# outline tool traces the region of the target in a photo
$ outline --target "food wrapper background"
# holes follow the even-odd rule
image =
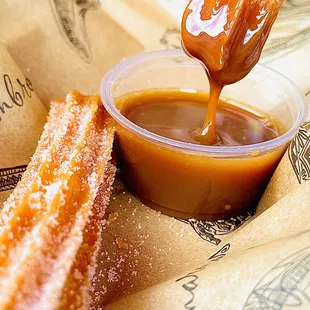
[[[280,239],[242,252],[231,254],[218,262],[214,262],[209,265],[204,265],[188,273],[169,282],[159,284],[146,290],[128,297],[106,308],[110,310],[121,309],[221,309],[229,310],[246,309],[309,309],[310,283],[309,267],[310,263],[310,249],[309,244],[310,230],[303,233]]]
[[[20,179],[22,174],[25,170],[30,158],[35,150],[45,122],[47,111],[40,101],[34,90],[34,86],[29,78],[22,73],[12,58],[4,47],[0,45],[0,69],[1,73],[0,84],[0,92],[1,96],[0,105],[0,131],[1,135],[0,142],[0,149],[1,153],[0,160],[0,205],[5,201],[11,191]]]
[[[140,299],[151,300],[153,292],[174,304],[186,300],[188,292],[183,290],[175,291],[175,279],[181,278],[201,266],[210,264],[212,274],[201,272],[202,283],[194,290],[199,299],[209,289],[208,279],[221,278],[224,284],[227,270],[245,272],[253,267],[258,274],[251,273],[252,288],[277,260],[266,260],[274,244],[284,244],[288,256],[298,248],[299,238],[295,239],[296,247],[290,246],[289,237],[309,229],[309,161],[309,126],[305,125],[289,152],[285,154],[264,195],[254,216],[250,213],[224,221],[183,221],[165,216],[144,206],[126,190],[119,177],[114,186],[114,191],[107,212],[107,218],[94,284],[94,308],[98,308],[120,298],[137,291],[141,291]],[[110,67],[125,57],[148,50],[180,47],[180,18],[187,1],[179,0],[89,0],[83,1],[69,0],[57,1],[53,0],[39,1],[4,0],[0,5],[0,24],[2,31],[1,41],[16,63],[10,70],[26,74],[19,77],[20,81],[27,77],[46,109],[51,99],[62,97],[71,89],[75,88],[85,93],[98,93],[102,77]],[[279,16],[267,44],[261,61],[284,74],[294,81],[305,94],[310,94],[310,25],[309,17],[310,9],[307,1],[298,0],[293,2],[287,1]],[[0,156],[1,168],[5,169],[26,164],[34,148],[25,151],[29,145],[35,146],[45,119],[45,111],[34,94],[30,101],[31,105],[37,106],[35,118],[31,118],[30,110],[25,105],[17,110],[22,120],[15,121],[10,111],[0,117],[8,115],[5,128],[7,135],[16,132],[15,138],[17,154],[1,141],[1,154],[5,154],[9,160],[4,162]],[[256,247],[253,256],[259,252],[260,264],[248,265],[252,247]],[[240,298],[240,306],[250,291],[243,293],[241,285],[239,295],[235,295],[235,299]],[[1,87],[1,101],[9,100],[6,89]],[[226,256],[219,270],[212,261]],[[230,268],[233,257],[238,257],[239,263]],[[0,66],[2,75],[6,74],[6,67]],[[176,308],[186,308],[185,303]],[[177,282],[182,289],[183,283]],[[213,308],[222,308],[216,304]],[[0,54],[7,55],[5,51]],[[217,295],[220,300],[222,295]]]

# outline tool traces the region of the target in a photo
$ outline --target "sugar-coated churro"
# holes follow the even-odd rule
[[[85,308],[89,302],[88,293],[96,248],[100,232],[100,222],[110,193],[115,171],[114,165],[110,161],[115,129],[113,122],[102,106],[98,96],[84,96],[73,90],[67,96],[65,102],[57,101],[52,103],[49,118],[36,151],[22,179],[0,212],[0,309],[7,309],[78,309]]]
[[[94,204],[91,218],[86,227],[83,236],[83,242],[76,256],[75,260],[65,284],[59,308],[64,310],[73,309],[87,309],[91,306],[92,298],[89,289],[92,285],[92,281],[96,265],[96,259],[101,239],[101,235],[103,226],[102,219],[104,211],[109,199],[116,170],[115,165],[109,164],[106,169],[105,174],[105,178],[98,191]]]

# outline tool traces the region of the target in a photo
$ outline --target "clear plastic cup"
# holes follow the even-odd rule
[[[123,178],[129,189],[148,205],[166,214],[182,218],[211,219],[221,219],[242,213],[256,206],[268,182],[280,160],[289,142],[294,136],[298,128],[308,115],[308,100],[292,82],[280,74],[262,65],[257,65],[248,76],[238,83],[224,87],[221,97],[229,98],[265,112],[281,122],[287,130],[284,134],[272,140],[256,144],[241,146],[205,146],[177,141],[154,134],[134,124],[121,114],[115,106],[115,100],[125,94],[148,89],[175,89],[209,91],[209,87],[205,73],[199,62],[186,56],[182,50],[166,50],[141,54],[125,59],[111,69],[104,78],[101,85],[101,98],[106,109],[119,125],[117,132],[117,142],[120,158],[121,171]]]

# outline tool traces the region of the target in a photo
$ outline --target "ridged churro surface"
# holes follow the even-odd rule
[[[115,129],[113,122],[104,109],[98,96],[83,96],[75,90],[67,95],[66,100],[52,102],[49,117],[35,153],[22,179],[0,211],[0,309],[79,309],[88,308],[90,301],[90,287],[101,228],[101,220],[108,201],[115,172],[115,166],[110,162]]]

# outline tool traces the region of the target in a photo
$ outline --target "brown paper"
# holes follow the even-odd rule
[[[123,297],[123,301],[112,309],[126,309],[125,303],[144,305],[144,309],[170,309],[176,300],[179,309],[192,309],[184,306],[190,293],[182,289],[183,282],[174,283],[176,277],[182,277],[202,266],[209,265],[202,273],[201,289],[197,294],[214,297],[215,302],[210,309],[227,309],[221,303],[231,288],[234,309],[242,308],[251,288],[243,283],[239,275],[253,281],[252,290],[268,270],[283,258],[273,250],[270,242],[282,251],[283,244],[288,244],[283,250],[283,256],[289,255],[303,246],[307,237],[289,237],[309,228],[309,185],[307,179],[309,156],[309,139],[305,138],[301,149],[292,147],[284,156],[269,185],[258,207],[256,214],[250,213],[223,221],[184,221],[168,217],[146,207],[128,192],[118,177],[114,186],[114,191],[107,212],[106,223],[94,281],[93,308],[97,309]],[[75,88],[85,93],[98,93],[101,79],[110,67],[125,57],[147,50],[180,47],[180,19],[186,0],[89,0],[85,1],[65,0],[32,1],[5,0],[0,3],[0,26],[2,30],[1,40],[21,70],[31,82],[35,91],[47,108],[51,99],[64,96],[69,90]],[[310,45],[309,4],[304,0],[296,0],[293,4],[290,0],[282,10],[266,47],[262,61],[291,78],[304,92],[310,94]],[[12,135],[17,146],[5,152],[10,164],[25,165],[32,153],[45,117],[39,104],[34,103],[34,111],[43,115],[33,122],[31,114],[24,115],[29,125],[13,126],[13,114],[7,120],[7,135]],[[221,292],[219,281],[226,282],[229,270],[238,274],[234,287],[228,286]],[[253,258],[253,273],[246,272],[251,270],[245,268]],[[215,284],[214,295],[207,293],[211,288],[208,281]],[[0,87],[0,95],[7,101],[6,90]],[[211,261],[224,257],[221,267]],[[209,308],[199,300],[196,309]],[[141,295],[124,296],[141,290]],[[14,64],[12,72],[20,71]],[[298,137],[294,145],[301,145]],[[150,305],[148,300],[154,300],[154,306]],[[242,291],[246,288],[244,295],[235,292]],[[15,75],[22,81],[23,75]],[[266,257],[266,265],[261,265]],[[274,253],[274,260],[269,253]],[[23,160],[17,161],[19,155]],[[309,131],[307,124],[304,130]]]
[[[0,70],[1,74],[0,87],[1,100],[0,101],[0,130],[1,134],[0,143],[0,205],[5,201],[11,191],[20,179],[22,174],[25,170],[30,158],[34,152],[45,122],[47,111],[40,101],[35,92],[35,87],[30,79],[22,73],[5,48],[0,45]]]
[[[309,157],[310,145],[310,122],[308,121],[301,126],[278,167],[269,183],[267,188],[257,208],[257,213],[261,213],[285,196],[295,191],[300,184],[310,179],[310,161]]]
[[[78,89],[84,93],[98,93],[101,80],[104,74],[110,67],[118,62],[123,58],[145,50],[140,42],[117,23],[112,18],[103,8],[98,0],[88,1],[69,1],[65,0],[57,1],[52,0],[44,1],[33,1],[30,6],[27,1],[13,0],[6,0],[1,2],[1,12],[0,27],[4,35],[2,40],[22,71],[27,73],[36,87],[38,95],[46,107],[53,98],[63,97],[71,89]]]
[[[221,309],[229,310],[242,309],[309,309],[310,305],[310,231],[287,238],[282,239],[229,256],[218,262],[214,262],[207,266],[203,266],[169,282],[160,284],[132,296],[105,308],[110,310],[115,309]]]

